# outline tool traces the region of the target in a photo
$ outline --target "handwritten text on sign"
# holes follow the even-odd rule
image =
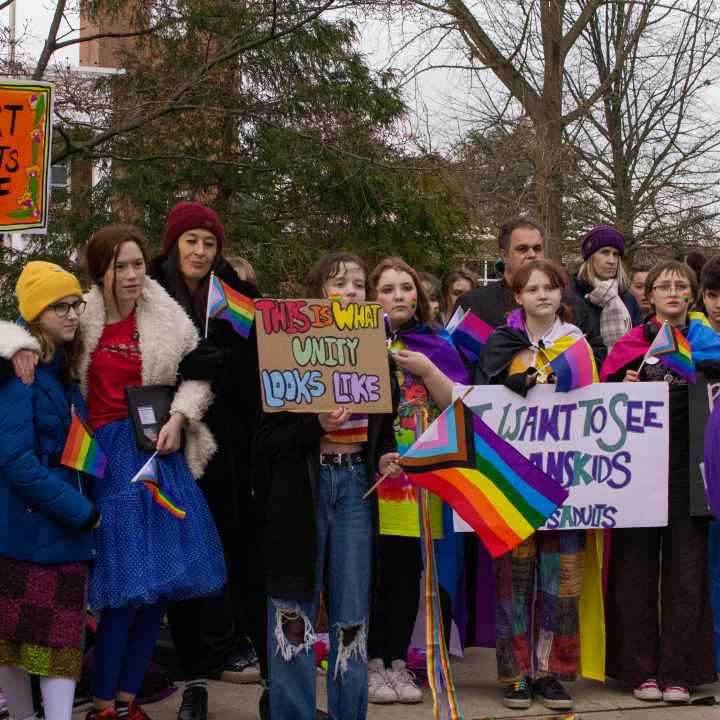
[[[47,230],[49,202],[51,145],[52,139],[52,87],[49,83],[3,80],[0,84],[0,231],[21,231],[25,233],[43,233]]]
[[[382,413],[391,411],[390,381],[382,309],[380,305],[371,303],[351,303],[344,305],[337,301],[321,300],[284,300],[260,299],[255,302],[259,358],[264,411],[270,412],[282,410],[316,412],[325,412],[346,406],[354,412]]]
[[[614,383],[596,384],[565,394],[556,393],[553,385],[536,386],[525,399],[501,386],[476,386],[464,400],[499,435],[569,490],[570,494],[565,504],[555,512],[543,529],[562,529],[666,526],[668,510],[668,391],[666,383]],[[456,530],[471,530],[460,518],[456,516]],[[456,396],[462,395],[463,388],[457,387]]]

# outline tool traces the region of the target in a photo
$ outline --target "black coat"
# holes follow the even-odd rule
[[[573,279],[573,290],[578,297],[584,301],[589,308],[599,327],[600,319],[602,308],[589,301],[585,300],[585,296],[593,290],[592,286],[580,278],[576,275]],[[633,327],[641,325],[644,321],[642,312],[635,298],[629,290],[625,290],[619,295],[628,310]]]
[[[229,543],[241,541],[241,534],[246,532],[254,514],[251,508],[253,489],[252,444],[259,416],[260,398],[256,335],[254,329],[247,341],[236,333],[229,321],[213,318],[209,322],[207,339],[201,341],[197,348],[186,356],[180,364],[180,373],[184,379],[205,380],[211,382],[214,400],[203,419],[215,438],[218,448],[198,483],[204,494],[226,548]],[[257,298],[260,294],[255,286],[241,280],[231,266],[227,265],[215,273],[227,284],[248,297]],[[150,262],[149,273],[173,296],[173,286],[163,269],[163,256]],[[205,334],[203,324],[189,311],[201,334]]]
[[[312,598],[316,587],[315,571],[317,554],[314,510],[316,493],[320,470],[320,443],[326,432],[321,426],[316,414],[282,412],[278,413],[263,413],[256,441],[258,472],[258,491],[265,519],[264,540],[267,591],[269,596],[294,601],[304,601]],[[369,415],[368,439],[364,447],[365,464],[369,479],[374,477],[380,457],[385,453],[396,451],[392,414]],[[368,501],[374,504],[375,554],[377,559],[378,516],[377,493],[373,492]],[[395,407],[397,399],[397,383],[393,389]]]
[[[506,324],[508,314],[518,307],[511,288],[504,278],[496,282],[492,282],[485,286],[474,290],[459,298],[458,305],[465,309],[469,309],[495,329]],[[597,368],[601,367],[607,353],[604,343],[600,334],[599,314],[595,318],[590,309],[590,303],[583,299],[578,297],[570,289],[563,294],[563,301],[571,310],[571,317],[570,322],[578,327],[585,335],[592,349]]]

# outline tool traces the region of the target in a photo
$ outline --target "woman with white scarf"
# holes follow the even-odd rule
[[[634,297],[629,290],[630,282],[629,277],[622,263],[625,247],[625,238],[616,228],[606,225],[601,225],[592,229],[584,238],[581,248],[583,262],[574,279],[574,290],[576,294],[587,301],[590,308],[596,315],[600,328],[600,333],[609,352],[617,340],[635,326],[643,322],[642,313]]]

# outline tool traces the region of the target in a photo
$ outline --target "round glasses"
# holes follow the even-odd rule
[[[87,303],[83,300],[79,300],[72,303],[62,302],[57,303],[51,306],[58,318],[65,318],[72,308],[77,316],[79,316],[83,314],[86,308]]]

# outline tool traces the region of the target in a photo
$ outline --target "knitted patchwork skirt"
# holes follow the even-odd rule
[[[182,450],[163,456],[156,456],[157,486],[151,487],[142,482],[130,482],[153,454],[140,449],[135,441],[130,420],[126,418],[105,425],[95,431],[94,436],[109,458],[103,480],[93,478],[89,485],[89,496],[101,514],[101,524],[95,531],[96,557],[90,576],[89,603],[93,609],[135,606],[163,601],[170,602],[213,594],[219,591],[227,580],[221,542],[203,494],[190,473]]]
[[[54,565],[41,565],[36,563],[0,557],[0,665],[15,666],[35,675],[79,679],[81,670],[89,565],[82,562]]]

